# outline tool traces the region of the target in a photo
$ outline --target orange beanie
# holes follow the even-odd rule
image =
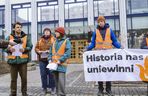
[[[103,21],[106,22],[105,17],[104,16],[100,16],[97,18],[97,22]]]

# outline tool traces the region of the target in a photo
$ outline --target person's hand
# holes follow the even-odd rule
[[[49,53],[49,50],[44,51],[47,53]]]
[[[38,51],[38,54],[41,54],[42,52],[43,51]]]
[[[51,63],[53,61],[49,60],[48,63]]]
[[[9,45],[13,46],[16,45],[17,45],[17,43],[12,41],[9,41]]]
[[[22,48],[20,49],[18,50],[23,53],[25,51],[24,48]]]
[[[15,50],[12,46],[10,49],[9,47],[10,52],[15,52]]]
[[[61,63],[58,59],[57,64],[61,64]]]

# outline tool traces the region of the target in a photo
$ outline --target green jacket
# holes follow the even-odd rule
[[[20,56],[16,56],[15,59],[11,59],[9,58],[7,62],[9,64],[25,64],[29,62],[29,57],[28,58],[20,58]],[[31,40],[27,37],[26,48],[25,48],[23,53],[21,54],[28,54],[28,56],[29,56],[29,52],[30,52],[33,46]],[[22,31],[21,33],[21,37],[19,37],[15,36],[14,32],[11,33],[11,37],[12,35],[14,39],[14,43],[15,42],[19,44],[22,43],[21,40],[23,37],[28,36]],[[8,56],[12,54],[9,49],[8,47],[6,50],[5,48],[5,52],[9,53],[8,54]],[[10,36],[9,36],[5,39],[9,41],[10,40]]]

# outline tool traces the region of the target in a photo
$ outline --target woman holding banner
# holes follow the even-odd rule
[[[118,42],[114,33],[110,27],[108,23],[106,23],[106,21],[104,17],[105,16],[99,16],[97,20],[98,24],[98,25],[95,32],[93,32],[92,39],[90,45],[86,47],[87,48],[82,51],[86,51],[91,50],[94,48],[96,50],[103,50],[112,49],[112,45],[117,48],[121,48],[121,44]],[[112,96],[111,86],[111,82],[109,81],[107,81],[106,84],[106,93],[110,96]],[[103,90],[104,90],[103,86],[103,82],[100,82],[99,80],[98,85],[99,83],[98,90],[99,88],[98,95],[99,96],[103,95]]]

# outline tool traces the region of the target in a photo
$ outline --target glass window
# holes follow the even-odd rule
[[[128,14],[141,13],[148,13],[148,0],[141,0],[143,1],[139,0],[127,0],[127,12]]]
[[[23,23],[22,27],[22,31],[23,31],[27,34],[31,34],[31,25],[30,24],[26,24],[24,25]]]
[[[65,3],[70,3],[75,2],[75,0],[65,0]]]
[[[85,0],[75,0],[78,2],[87,1]]]
[[[55,6],[49,6],[39,7],[38,10],[38,21],[49,21],[58,20],[58,6],[57,5]]]
[[[0,38],[2,35],[3,30],[1,29],[3,29],[0,25]]]
[[[17,21],[18,21],[22,23],[31,22],[31,8],[23,8],[21,9],[12,9],[12,23],[16,22]]]
[[[68,19],[82,18],[88,17],[87,16],[87,12],[88,14],[87,9],[87,3],[85,2],[83,3],[77,3],[69,4],[65,4],[65,18]]]
[[[148,21],[148,16],[146,17],[133,17],[132,19],[133,29],[137,29],[148,28],[148,24],[147,19]]]
[[[3,24],[4,24],[4,10],[0,10],[0,25]]]
[[[79,26],[83,26],[83,22],[70,22],[70,27]]]
[[[127,18],[127,29],[132,29],[131,19],[133,18]]]
[[[100,15],[107,16],[118,15],[119,13],[118,0],[102,0],[98,1],[94,1],[94,13],[95,17],[99,16]]]

